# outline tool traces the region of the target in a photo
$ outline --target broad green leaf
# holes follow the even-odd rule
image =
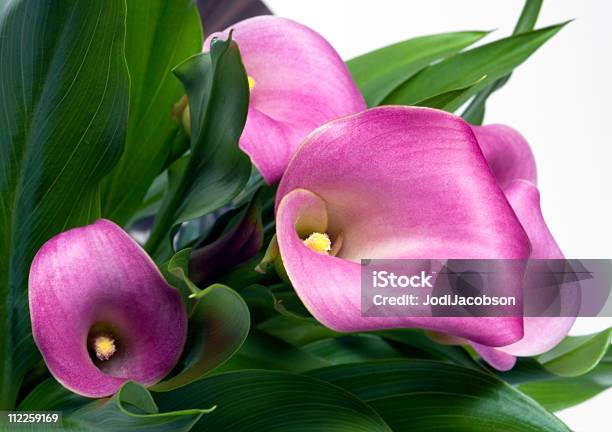
[[[435,61],[460,51],[485,36],[488,32],[456,32],[419,37],[394,44],[365,54],[348,61],[347,65],[355,81],[362,93],[369,107],[378,105],[391,91],[410,78],[420,70]]]
[[[551,381],[528,383],[520,386],[518,389],[535,400],[547,409],[554,412],[577,405],[586,401],[609,388],[609,386],[603,386],[578,377],[579,378],[569,378]]]
[[[540,403],[548,409],[555,411],[579,404],[612,386],[612,346],[610,346],[605,354],[594,367],[584,374],[572,377],[559,376],[548,370],[534,358],[519,358],[516,365],[508,372],[500,372],[489,368],[491,372],[496,374],[505,381],[517,385],[519,389]],[[589,357],[588,361],[578,360],[579,369],[586,370],[585,365],[593,364],[593,359]]]
[[[238,352],[219,368],[215,369],[213,373],[217,374],[225,372],[246,369],[255,369],[278,370],[293,372],[302,372],[308,370],[329,366],[331,364],[325,360],[307,352],[280,339],[253,329]]]
[[[421,329],[395,329],[375,332],[378,335],[391,342],[394,347],[402,353],[404,357],[428,359],[451,362],[459,364],[468,367],[477,367],[474,361],[464,349],[458,346],[443,345],[432,341]]]
[[[171,150],[171,145],[181,125],[172,119],[172,107],[184,93],[179,81],[172,74],[171,69],[190,56],[201,51],[203,37],[198,12],[192,0],[127,0],[127,20],[126,55],[131,80],[129,118],[125,147],[122,157],[110,176],[105,179],[102,197],[102,215],[121,224],[127,223],[136,210],[140,208],[146,193],[155,178],[161,171]]]
[[[491,94],[505,85],[510,77],[510,73],[493,83],[478,93],[470,103],[461,116],[471,124],[478,125],[482,124],[484,118],[486,101]],[[526,0],[518,21],[512,34],[518,34],[533,30],[542,5],[542,0]]]
[[[559,379],[560,377],[546,370],[535,358],[529,357],[518,357],[515,365],[511,370],[503,372],[493,368],[485,362],[481,360],[481,365],[486,368],[492,373],[496,374],[503,380],[512,385],[520,385],[525,383]]]
[[[189,332],[184,352],[179,362],[177,374],[151,388],[156,391],[167,391],[187,384],[200,378],[226,361],[241,347],[249,332],[250,324],[249,309],[241,296],[228,287],[217,284],[209,287],[197,294],[197,302],[189,318]]]
[[[173,70],[182,83],[188,96],[191,122],[191,151],[187,156],[175,162],[170,170],[169,189],[157,217],[146,248],[159,258],[157,251],[163,243],[168,243],[178,224],[211,212],[226,204],[242,190],[250,177],[251,166],[249,158],[237,146],[246,120],[249,98],[247,78],[237,44],[230,39],[226,41],[216,40],[211,46],[210,52],[195,55]]]
[[[260,324],[258,328],[267,333],[282,339],[294,345],[299,346],[322,339],[337,336],[342,334],[329,329],[321,324],[313,318],[309,318],[293,317],[286,314],[280,314]]]
[[[154,394],[155,399],[162,410],[168,411],[216,405],[216,409],[204,417],[195,425],[194,430],[205,430],[219,432],[348,432],[363,432],[392,431],[377,413],[356,397],[345,390],[322,381],[305,376],[276,371],[236,371],[206,378],[171,392]]]
[[[604,391],[612,387],[612,348],[609,348],[607,353],[597,365],[587,373],[579,376],[567,378],[559,377],[551,374],[549,378],[539,381],[533,381],[521,384],[518,388],[548,409],[552,411],[563,409],[579,404]]]
[[[42,2],[31,0],[14,0],[4,4],[0,11],[0,147],[0,410],[13,408],[20,382],[39,357],[31,336],[26,288],[30,263],[39,247],[52,236],[72,227],[90,223],[100,215],[99,183],[119,159],[123,146],[127,118],[129,81],[124,52],[126,11],[124,0],[110,0],[102,2],[83,0]]]
[[[111,399],[103,403],[93,402],[74,412],[64,416],[63,421],[65,427],[83,431],[109,431],[118,432],[135,430],[144,432],[189,431],[193,426],[204,415],[215,411],[215,407],[184,409],[180,407],[170,412],[160,412],[150,393],[139,384],[132,382],[127,382],[121,388]]]
[[[425,68],[392,92],[384,99],[383,104],[413,105],[418,102],[446,92],[467,87],[480,80],[480,82],[450,104],[444,107],[450,111],[456,110],[471,97],[498,79],[510,73],[513,69],[524,61],[537,49],[560,30],[566,24],[561,24],[541,29],[516,35],[497,41],[457,54]]]
[[[302,349],[311,354],[324,359],[333,365],[348,363],[355,363],[372,360],[393,359],[403,358],[402,354],[381,338],[375,335],[367,334],[352,334],[333,338],[323,339],[303,346]]]
[[[507,432],[544,431],[568,431],[567,427],[556,418],[532,400],[494,376],[483,371],[440,362],[421,360],[399,360],[335,366],[309,372],[309,376],[324,380],[351,392],[374,408],[395,432],[445,430],[473,432],[498,430]]]
[[[71,412],[91,402],[92,400],[72,392],[64,387],[53,378],[48,378],[33,389],[19,405],[18,408],[19,411],[61,411],[64,413]]]
[[[585,374],[596,366],[608,351],[612,340],[612,327],[602,332],[589,335],[569,337],[565,338],[561,343],[551,350],[541,355],[536,359],[549,371],[559,376],[568,377],[573,377]]]

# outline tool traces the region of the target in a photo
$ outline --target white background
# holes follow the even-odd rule
[[[520,67],[506,86],[488,100],[485,123],[506,123],[519,131],[530,141],[536,157],[544,216],[567,258],[612,258],[612,141],[610,134],[612,115],[612,2],[604,0],[546,0],[538,21],[538,27],[575,19]],[[302,22],[322,34],[346,59],[386,45],[419,35],[462,30],[495,30],[484,42],[510,35],[522,7],[522,0],[306,0],[264,0],[274,13]],[[612,389],[579,406],[559,412],[559,417],[575,431],[604,431],[608,423],[605,418],[612,405]],[[612,326],[612,319],[580,319],[571,333],[578,334],[589,333]]]

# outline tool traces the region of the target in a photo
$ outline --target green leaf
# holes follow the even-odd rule
[[[215,374],[244,369],[255,369],[278,370],[293,372],[302,372],[308,370],[329,366],[329,362],[288,343],[281,339],[261,332],[255,329],[253,329],[239,351],[225,363],[214,371]]]
[[[347,65],[355,81],[362,93],[369,107],[378,105],[393,90],[429,64],[435,61],[460,51],[485,36],[488,32],[456,32],[419,37],[394,44],[365,54],[348,61]]]
[[[372,432],[381,431],[390,432],[389,428],[377,413],[353,395],[340,388],[310,377],[275,371],[237,371],[209,377],[171,392],[153,395],[160,407],[165,410],[216,405],[217,409],[208,415],[195,425],[194,430],[206,430],[218,432],[321,432]]]
[[[581,336],[567,337],[558,345],[551,350],[541,355],[536,359],[549,371],[559,376],[568,377],[575,377],[586,373],[595,367],[606,354],[610,346],[612,339],[612,327],[602,332],[594,334]]]
[[[65,414],[73,411],[84,406],[93,400],[72,392],[64,387],[53,378],[49,378],[34,388],[18,406],[18,411],[61,411]]]
[[[608,389],[612,386],[612,348],[609,348],[605,357],[592,369],[587,374],[569,378],[563,378],[552,375],[547,379],[540,381],[536,381],[528,382],[519,386],[519,389],[540,403],[546,408],[552,411],[563,409],[579,404]]]
[[[396,329],[379,331],[374,333],[393,343],[392,345],[402,353],[404,357],[428,359],[451,362],[473,368],[477,366],[474,361],[464,349],[458,346],[444,345],[435,342],[425,335],[423,331],[419,329]]]
[[[122,157],[110,176],[105,179],[102,197],[102,215],[124,225],[140,207],[147,191],[155,178],[160,172],[171,150],[171,146],[178,128],[182,126],[172,119],[172,107],[184,93],[179,81],[171,73],[172,68],[190,56],[201,51],[203,37],[198,12],[193,0],[127,0],[127,23],[126,56],[131,79],[129,119],[125,147]]]
[[[63,417],[64,427],[73,428],[84,431],[112,431],[117,432],[138,430],[143,432],[164,431],[189,431],[198,420],[204,415],[214,411],[215,407],[204,409],[199,408],[181,409],[160,413],[150,393],[139,384],[132,382],[126,382],[112,399],[104,403],[95,402]]]
[[[512,34],[517,34],[526,32],[530,31],[534,28],[542,5],[543,0],[526,0],[520,16],[518,21]]]
[[[85,0],[42,2],[14,0],[0,8],[0,112],[0,270],[0,409],[12,409],[22,378],[39,357],[31,336],[26,288],[30,263],[39,247],[52,236],[72,227],[87,224],[100,217],[99,183],[119,159],[123,147],[128,107],[128,75],[124,54],[126,13],[124,0],[97,2]]]
[[[481,125],[484,119],[486,101],[491,94],[505,85],[510,77],[510,73],[493,83],[478,93],[470,103],[462,115],[464,119],[472,124],[477,125]],[[542,4],[542,0],[526,0],[522,12],[513,32],[513,34],[518,34],[533,30]]]
[[[312,320],[312,318],[290,286],[291,291],[274,291],[275,287],[267,287],[262,285],[255,284],[242,289],[240,293],[247,303],[252,312],[255,311],[255,322],[262,322],[274,317],[278,314],[284,315],[293,320],[295,319],[299,320],[303,319]],[[285,283],[280,285],[285,288]]]
[[[241,347],[249,332],[250,324],[249,309],[241,296],[227,286],[217,284],[209,287],[197,294],[198,300],[189,319],[189,333],[184,352],[179,362],[180,372],[168,379],[157,384],[151,388],[156,391],[167,391],[182,386],[200,378],[226,361]]]
[[[477,81],[462,88],[451,90],[428,98],[415,104],[417,106],[429,107],[443,110],[447,110],[454,106],[458,101],[463,99],[467,93],[472,91],[473,88],[487,77],[483,76]]]
[[[555,370],[569,376],[560,376],[556,374],[534,358],[519,358],[516,365],[510,371],[502,372],[491,370],[504,380],[512,384],[518,384],[518,388],[548,409],[554,411],[574,406],[587,400],[612,386],[612,347],[608,343],[606,353],[601,357],[600,348],[606,347],[605,338],[610,329],[598,334],[576,338],[571,336],[561,343],[559,348],[539,357],[546,363],[546,356]]]
[[[249,158],[237,146],[246,120],[249,98],[249,92],[246,74],[237,45],[230,39],[226,41],[216,40],[211,46],[210,52],[195,55],[173,70],[188,94],[191,123],[191,149],[190,154],[174,163],[169,174],[169,190],[155,221],[151,235],[145,247],[155,255],[163,242],[168,243],[178,224],[211,212],[226,204],[242,190],[249,178],[251,167]]]
[[[364,361],[401,358],[402,354],[381,338],[375,335],[367,334],[352,334],[338,337],[320,340],[303,346],[302,349],[311,354],[324,359],[332,365],[348,363],[356,363]]]
[[[439,430],[466,431],[470,432],[500,430],[507,432],[516,431],[569,431],[560,421],[533,401],[494,376],[485,372],[457,365],[423,360],[399,360],[335,366],[309,372],[309,376],[324,380],[350,391],[375,409],[394,431],[424,431]]]
[[[191,252],[191,248],[186,248],[173,255],[167,262],[160,266],[160,270],[168,283],[178,289],[183,299],[184,305],[190,305],[192,301],[190,299],[201,291],[191,280],[188,275],[189,271],[189,260]]]
[[[498,79],[510,73],[513,69],[524,61],[536,50],[559,31],[565,23],[513,36],[460,53],[427,67],[397,88],[384,99],[383,104],[390,104],[411,105],[437,95],[458,89],[465,88],[481,79],[480,82],[450,104],[444,108],[450,111],[456,110],[471,97]]]
[[[267,333],[282,339],[294,345],[302,345],[319,340],[340,335],[340,334],[322,325],[313,318],[305,318],[290,316],[286,314],[281,314],[265,321],[258,326],[259,329]]]

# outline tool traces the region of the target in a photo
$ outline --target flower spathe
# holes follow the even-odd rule
[[[500,369],[508,369],[515,363],[515,355],[533,355],[551,348],[566,335],[574,318],[466,317],[362,317],[360,309],[360,277],[359,260],[363,258],[502,258],[510,259],[561,258],[561,254],[545,224],[539,208],[539,195],[535,186],[535,165],[529,146],[518,133],[504,126],[471,127],[457,116],[431,109],[408,107],[381,107],[332,122],[315,131],[302,145],[291,162],[279,186],[277,201],[277,238],[285,269],[297,292],[313,315],[327,326],[340,331],[370,330],[393,327],[420,327],[467,339],[488,362]],[[323,255],[306,246],[303,239],[313,232],[325,232],[341,239],[342,244],[336,256]]]
[[[277,196],[277,239],[285,269],[298,294],[313,315],[327,326],[340,331],[356,331],[398,327],[421,327],[465,338],[489,346],[502,346],[518,341],[523,335],[522,317],[483,318],[463,317],[362,317],[360,309],[360,258],[492,258],[527,259],[530,253],[529,239],[491,172],[469,125],[456,116],[436,110],[410,107],[380,107],[331,122],[312,133],[297,151],[280,183]],[[328,233],[331,239],[342,237],[342,244],[335,256],[317,253],[304,245],[303,239],[313,232]]]
[[[133,380],[146,385],[154,384],[165,376],[177,362],[186,339],[187,316],[178,291],[167,284],[155,265],[137,243],[115,224],[106,220],[99,220],[93,224],[61,233],[45,243],[34,258],[29,277],[29,301],[34,339],[51,373],[62,385],[76,393],[90,397],[102,397],[115,393],[126,380]]]
[[[239,22],[222,32],[210,34],[203,49],[207,51],[213,38],[227,39],[230,31],[240,50],[241,56],[249,79],[250,99],[247,121],[240,140],[240,147],[247,153],[266,181],[271,184],[281,177],[292,155],[299,144],[310,132],[328,121],[364,110],[366,105],[345,64],[335,50],[323,37],[307,27],[291,20],[275,16],[261,16]]]

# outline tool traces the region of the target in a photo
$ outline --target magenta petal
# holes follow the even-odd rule
[[[227,39],[230,30],[233,30],[233,38],[238,43],[247,74],[255,81],[251,94],[250,108],[246,126],[240,141],[240,147],[248,154],[267,182],[272,183],[281,177],[295,149],[307,134],[327,121],[363,110],[366,106],[344,63],[332,46],[320,35],[303,25],[284,18],[272,16],[261,16],[239,22],[223,32],[210,35],[205,43],[204,50],[208,51],[212,37]]]
[[[277,197],[277,236],[285,268],[298,294],[316,318],[332,328],[345,331],[395,327],[423,327],[467,338],[484,344],[498,346],[522,337],[522,318],[367,318],[361,316],[359,305],[359,260],[363,258],[510,258],[523,259],[529,257],[529,242],[524,231],[487,166],[469,125],[457,117],[437,110],[405,107],[382,107],[328,123],[309,136],[293,158],[279,186]],[[326,209],[318,212],[318,218],[329,218],[329,223],[321,222],[332,237],[342,234],[343,242],[337,257],[319,255],[304,246],[296,231],[296,224],[301,227],[304,212],[313,206]],[[315,206],[313,196],[322,202]]]
[[[508,200],[528,235],[531,245],[531,253],[530,257],[533,259],[562,259],[563,255],[560,249],[549,230],[542,215],[540,207],[540,195],[536,186],[532,183],[527,181],[515,180],[509,184],[505,192]]]
[[[178,291],[168,285],[150,258],[122,229],[107,220],[100,220],[91,225],[67,231],[52,238],[38,252],[31,267],[29,281],[29,300],[33,335],[37,345],[50,371],[57,380],[70,390],[85,396],[99,397],[111,395],[127,380],[133,380],[149,386],[165,376],[175,364],[179,357],[186,338],[187,318]],[[116,342],[117,351],[109,360],[95,364],[88,349],[88,337],[94,325],[111,333]]]
[[[530,182],[518,180],[509,184],[506,193],[509,201],[527,233],[530,239],[532,247],[531,259],[562,259],[563,255],[546,225],[540,209],[540,197],[537,188]],[[514,344],[500,348],[505,353],[522,356],[531,356],[543,353],[557,345],[568,333],[575,320],[575,317],[524,317],[525,337]],[[579,300],[577,291],[570,286],[561,291],[562,301],[567,304],[576,304]]]
[[[481,345],[476,343],[472,343],[472,345],[475,350],[480,356],[484,360],[493,367],[498,370],[503,371],[507,371],[511,369],[515,365],[516,361],[516,357],[512,355],[506,353],[498,349],[487,346]]]
[[[507,126],[494,124],[480,127],[474,125],[472,128],[487,161],[501,188],[505,190],[513,180],[521,179],[536,183],[536,167],[534,158],[528,143],[523,136],[513,129]]]

